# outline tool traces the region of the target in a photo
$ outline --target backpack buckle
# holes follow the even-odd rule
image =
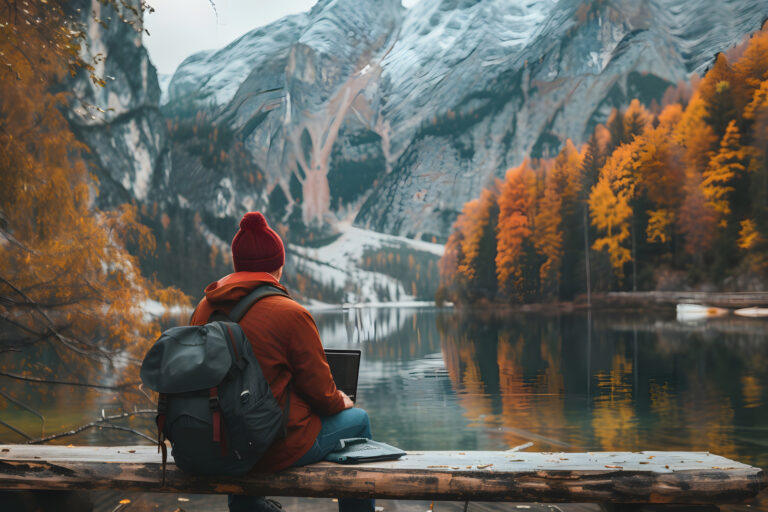
[[[216,410],[220,408],[219,405],[219,401],[218,396],[214,395],[215,396],[209,396],[209,408],[212,410]]]

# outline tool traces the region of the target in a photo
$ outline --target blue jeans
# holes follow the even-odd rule
[[[298,460],[291,467],[298,467],[308,465],[320,461],[337,446],[338,440],[347,438],[364,437],[370,439],[371,433],[370,422],[366,411],[358,408],[351,408],[332,416],[322,418],[322,428],[311,448]],[[264,509],[264,497],[237,495],[229,495],[229,512],[254,512]],[[340,512],[374,512],[374,499],[339,499],[338,506]]]

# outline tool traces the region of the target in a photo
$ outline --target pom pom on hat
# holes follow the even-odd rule
[[[239,224],[240,229],[248,229],[253,230],[267,227],[267,222],[263,215],[259,212],[249,212],[244,215]]]
[[[269,227],[265,218],[260,212],[249,212],[244,215],[239,224],[240,229],[233,238],[231,246],[235,272],[247,271],[256,272],[272,272],[284,265],[285,259],[284,247],[281,239],[277,233]]]

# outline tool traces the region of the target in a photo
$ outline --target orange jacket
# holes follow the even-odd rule
[[[278,403],[284,407],[288,383],[292,382],[287,436],[275,442],[266,453],[255,469],[259,471],[273,472],[289,467],[310,449],[321,429],[321,417],[336,414],[344,409],[343,397],[334,384],[314,320],[306,309],[294,301],[282,296],[268,296],[256,302],[240,321],[240,325],[251,344],[255,355]],[[205,295],[194,312],[190,324],[203,325],[215,310],[229,312],[239,300],[260,284],[268,283],[280,286],[272,274],[261,272],[238,272],[229,275],[206,287]]]

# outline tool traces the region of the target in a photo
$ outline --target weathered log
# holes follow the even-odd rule
[[[276,496],[339,497],[371,497],[396,499],[620,503],[736,503],[754,498],[768,483],[762,470],[712,454],[699,452],[600,452],[593,453],[475,452],[411,452],[401,460],[353,465],[321,463],[271,474],[254,472],[242,477],[204,477],[187,475],[169,462],[165,487],[161,485],[161,461],[155,446],[113,447],[68,447],[56,446],[0,445],[0,489],[108,489],[154,492],[238,493]]]

